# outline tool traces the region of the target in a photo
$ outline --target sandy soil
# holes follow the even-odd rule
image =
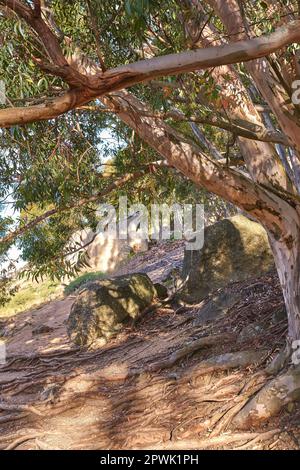
[[[66,320],[69,316],[70,310],[76,296],[72,295],[66,298],[52,301],[38,308],[17,315],[9,320],[6,324],[6,330],[8,334],[7,347],[7,358],[8,360],[19,355],[41,354],[52,353],[56,351],[66,351],[74,348],[69,341],[66,329]],[[167,277],[172,269],[181,267],[183,260],[183,241],[175,243],[166,243],[154,247],[145,253],[139,253],[121,266],[113,275],[119,275],[136,272],[142,272],[147,273],[154,282],[158,282]]]
[[[231,307],[226,316],[212,322],[203,322],[203,316],[212,299],[208,299],[199,305],[180,308],[172,305],[149,313],[133,328],[127,328],[106,346],[96,351],[78,351],[68,340],[65,323],[75,296],[51,302],[38,309],[23,313],[8,321],[5,326],[7,337],[7,363],[0,368],[0,448],[37,449],[131,449],[139,448],[202,449],[209,448],[300,449],[300,411],[298,406],[290,407],[260,429],[248,429],[244,434],[231,427],[229,418],[233,405],[237,406],[250,392],[254,393],[268,380],[264,373],[265,364],[270,361],[284,340],[286,320],[282,319],[273,325],[273,313],[283,308],[283,301],[277,277],[274,273],[261,279],[230,285],[225,293],[230,298],[240,292],[238,299]],[[117,273],[144,271],[155,281],[162,280],[173,268],[180,268],[183,257],[183,248],[181,243],[159,246],[130,260]],[[234,363],[227,367],[209,367],[211,359],[230,353],[238,354],[255,350],[258,360],[240,367]],[[265,328],[254,338],[237,341],[242,329],[258,321],[264,322]],[[202,339],[218,335],[222,338],[210,346],[199,348]]]

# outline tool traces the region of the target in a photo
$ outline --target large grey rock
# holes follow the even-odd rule
[[[242,292],[238,291],[236,292],[228,291],[224,290],[219,290],[210,296],[203,306],[201,306],[198,312],[198,315],[195,321],[195,325],[204,324],[219,319],[227,314],[230,309],[238,302],[242,299]]]
[[[108,279],[90,282],[79,293],[72,307],[70,315],[67,322],[67,328],[70,339],[79,346],[87,346],[105,344],[107,340],[121,330],[130,319],[136,320],[148,306],[150,306],[156,294],[156,290],[149,277],[145,274],[136,273],[131,275],[121,276],[114,279]]]
[[[186,250],[184,257],[183,272],[182,274],[184,279],[189,276],[184,293],[182,295],[185,300],[192,302],[199,302],[212,292],[227,285],[229,282],[245,280],[252,277],[256,277],[264,274],[274,267],[273,255],[270,248],[267,234],[262,226],[241,215],[237,215],[231,218],[223,220],[205,228],[204,239],[204,247],[200,250]]]

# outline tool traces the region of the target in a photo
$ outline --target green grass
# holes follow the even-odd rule
[[[103,279],[105,275],[101,272],[89,272],[91,273],[86,273],[80,276],[73,280],[65,287],[64,292],[65,295],[69,295],[74,292],[88,282],[100,279]]]
[[[18,281],[19,289],[16,293],[10,300],[10,301],[0,308],[0,318],[10,317],[22,312],[39,307],[45,303],[60,297],[64,294],[68,295],[75,292],[79,288],[83,286],[87,282],[103,278],[104,274],[101,272],[92,272],[90,273],[86,273],[73,280],[64,288],[59,281],[55,282],[48,280],[38,282],[32,281]]]
[[[62,288],[60,282],[52,282],[48,280],[38,282],[30,281],[21,281],[19,289],[9,302],[0,308],[0,317],[9,317],[21,312],[37,307],[45,303],[58,297],[62,294]]]

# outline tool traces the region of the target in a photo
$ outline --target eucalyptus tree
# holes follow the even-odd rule
[[[64,217],[64,231],[72,230],[76,224],[77,207],[85,208],[87,218],[89,204],[112,189],[134,181],[155,168],[155,162],[162,159],[168,169],[175,169],[198,187],[204,188],[247,212],[264,226],[268,233],[284,295],[288,318],[288,352],[293,341],[300,339],[300,117],[299,113],[300,43],[299,2],[290,0],[269,1],[235,0],[107,0],[43,1],[1,0],[1,77],[6,83],[7,102],[0,110],[0,125],[2,129],[3,151],[1,159],[3,194],[15,183],[28,198],[21,197],[21,209],[26,210],[44,195],[45,207],[39,206],[39,213],[12,229],[3,228],[2,246],[6,246],[18,237],[30,237],[41,225],[41,230],[49,230],[42,222],[49,219],[58,226],[62,212],[69,214],[69,219]],[[108,185],[95,167],[95,149],[101,145],[101,130],[109,126],[116,139],[126,142],[127,152],[119,145],[117,160],[122,168],[122,176],[112,175]],[[52,244],[60,244],[59,230]],[[91,184],[89,179],[91,168],[95,177]],[[45,184],[41,186],[41,167]],[[91,146],[90,152],[86,152],[87,141]],[[38,192],[36,201],[30,192]]]

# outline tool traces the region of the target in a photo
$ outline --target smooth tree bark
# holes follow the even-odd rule
[[[254,81],[256,86],[276,117],[278,124],[293,143],[298,152],[300,152],[300,142],[299,123],[293,114],[293,107],[287,103],[289,96],[286,89],[283,85],[283,81],[280,81],[272,69],[269,62],[265,57],[245,63],[245,66]],[[231,37],[232,42],[249,39],[248,31],[251,29],[245,25],[245,20],[242,16],[238,0],[207,0],[221,19]],[[288,89],[291,85],[291,82],[297,79],[296,70],[291,67],[288,72],[285,66],[281,62],[281,68],[284,72],[283,78],[286,79],[286,85]],[[290,19],[289,15],[283,15],[283,18]],[[298,57],[295,57],[296,62]]]
[[[299,366],[280,375],[269,382],[251,399],[249,401],[234,418],[232,423],[234,427],[241,429],[248,429],[252,427],[261,424],[265,421],[278,414],[282,409],[285,406],[300,399],[300,370]]]
[[[232,65],[225,65],[212,69],[211,76],[214,80],[215,84],[219,86],[219,92],[222,99],[220,113],[226,105],[226,114],[230,121],[244,122],[248,121],[254,126],[263,129],[267,132],[262,118],[256,109],[248,92],[237,72]],[[278,156],[274,146],[270,143],[250,140],[243,137],[238,137],[238,143],[248,170],[254,180],[263,184],[281,187],[293,192],[292,184],[286,171]],[[211,44],[216,45],[225,45],[223,40],[217,39],[218,35],[217,32],[211,25],[207,24],[202,28],[200,38],[199,35],[199,26],[197,20],[190,20],[186,25],[187,33],[190,37],[194,45],[198,46],[207,47]],[[186,0],[186,4],[204,14],[203,3],[197,0]]]

